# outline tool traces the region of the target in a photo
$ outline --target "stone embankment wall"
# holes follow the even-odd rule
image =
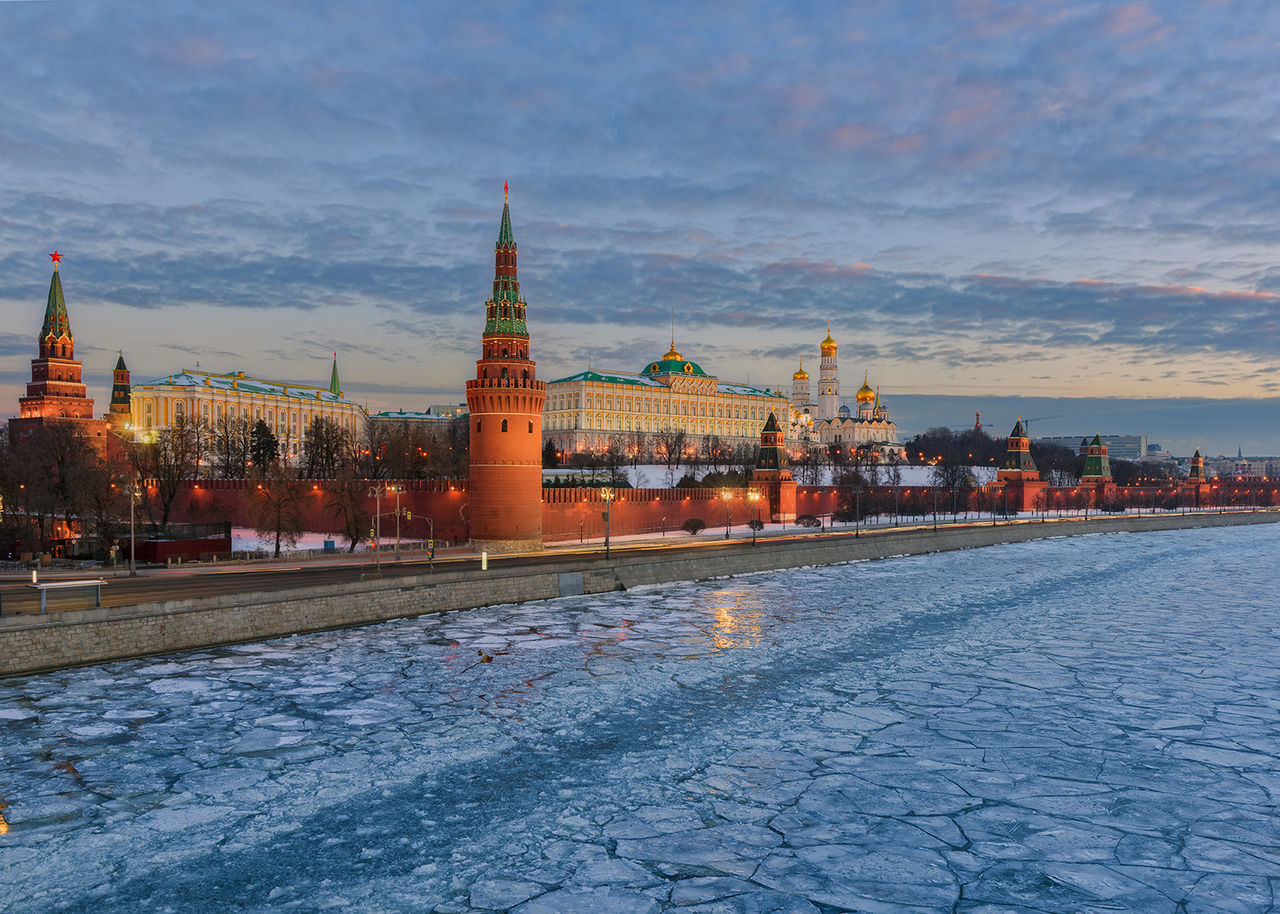
[[[855,537],[827,535],[797,541],[724,544],[664,557],[619,554],[614,560],[569,557],[535,568],[476,570],[276,592],[248,593],[216,598],[0,618],[0,676],[12,676],[73,666],[360,625],[430,613],[623,589],[637,586],[797,567],[971,548],[1057,536],[1278,522],[1280,512],[1124,517],[1053,523],[1021,523],[903,531]]]

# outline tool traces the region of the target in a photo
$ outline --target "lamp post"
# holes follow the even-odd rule
[[[863,489],[859,486],[854,487],[855,501],[855,537],[860,537],[860,496]]]
[[[755,514],[754,523],[752,526],[752,545],[756,546],[758,528],[761,526],[759,515],[759,502],[762,494],[756,489],[752,489],[748,491],[748,499],[755,507]]]
[[[607,561],[610,554],[611,530],[611,504],[616,496],[615,488],[611,487],[602,487],[600,490],[600,495],[605,507],[603,514],[603,518],[606,526],[605,535],[605,557]]]
[[[129,572],[130,576],[136,576],[135,545],[135,503],[140,495],[139,483],[135,476],[130,493],[130,541]]]
[[[375,567],[377,575],[381,577],[380,566],[380,500],[387,492],[386,485],[379,484],[369,488],[368,495],[375,499],[375,514],[374,518],[375,524],[373,531],[374,535]]]
[[[728,488],[722,490],[722,499],[725,504],[725,539],[728,539],[730,534],[730,511],[729,506],[732,496],[732,494]]]

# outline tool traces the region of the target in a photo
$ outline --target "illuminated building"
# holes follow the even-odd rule
[[[886,458],[893,456],[905,459],[905,451],[898,441],[896,423],[892,420],[887,406],[864,376],[864,383],[856,394],[856,411],[851,412],[846,405],[840,407],[835,418],[821,420],[815,423],[814,436],[823,445],[872,450]]]
[[[790,471],[784,436],[775,416],[771,412],[761,432],[759,453],[750,483],[767,501],[770,521],[777,523],[793,522],[796,516],[797,486]]]
[[[87,387],[82,381],[82,365],[74,356],[74,337],[71,330],[58,267],[62,255],[55,251],[51,256],[53,267],[43,322],[38,338],[38,358],[31,361],[31,380],[27,385],[27,394],[19,399],[19,416],[10,420],[10,435],[15,440],[25,438],[47,422],[72,423],[100,449],[105,447],[107,422],[93,417],[93,399],[87,397]]]
[[[651,454],[660,435],[684,431],[685,447],[690,457],[700,453],[712,435],[729,447],[745,444],[754,447],[770,413],[786,415],[788,400],[782,393],[718,380],[678,352],[673,343],[669,351],[637,373],[589,369],[548,383],[544,434],[562,454],[603,451],[613,440],[623,452],[635,446]]]
[[[466,381],[466,400],[469,412],[470,451],[469,510],[472,543],[478,548],[494,551],[519,551],[542,548],[542,419],[547,384],[536,380],[526,319],[527,305],[520,292],[517,264],[517,249],[510,220],[509,203],[505,198],[499,233],[495,249],[495,272],[491,296],[485,304],[485,323],[475,379]]]
[[[810,441],[816,417],[817,406],[810,398],[809,374],[804,370],[802,361],[800,367],[793,375],[793,381],[790,399],[789,420],[789,438],[793,441]]]
[[[335,356],[329,387],[320,387],[252,378],[242,371],[219,374],[190,369],[132,386],[130,404],[135,437],[144,438],[150,433],[184,422],[210,431],[227,421],[265,422],[279,440],[282,456],[296,457],[306,430],[314,419],[327,419],[357,439],[364,433],[367,418],[363,407],[342,397]]]
[[[830,334],[830,325],[828,321],[828,333],[820,345],[821,358],[820,363],[819,393],[817,403],[817,421],[826,421],[836,419],[840,408],[837,360],[837,344]]]
[[[997,472],[997,482],[1002,487],[1008,508],[1018,511],[1033,511],[1044,506],[1037,504],[1037,497],[1047,490],[1048,484],[1040,480],[1040,475],[1029,449],[1029,441],[1020,417],[1008,437],[1006,454]]]

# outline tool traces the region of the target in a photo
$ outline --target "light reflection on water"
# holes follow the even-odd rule
[[[716,649],[720,650],[756,648],[760,643],[762,630],[762,609],[758,590],[738,587],[721,589],[708,594],[706,598],[714,618],[714,625],[711,631],[712,640]]]

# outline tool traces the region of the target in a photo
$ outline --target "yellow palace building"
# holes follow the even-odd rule
[[[131,386],[130,409],[134,435],[139,438],[181,422],[196,423],[208,429],[216,428],[225,421],[264,421],[277,437],[285,454],[294,457],[310,423],[316,419],[327,419],[358,438],[364,429],[367,418],[364,408],[342,397],[335,356],[329,387],[318,387],[252,378],[240,371],[222,374],[190,369]]]
[[[543,420],[543,435],[561,455],[605,451],[611,439],[623,450],[638,446],[650,453],[657,438],[671,432],[684,431],[686,451],[692,456],[700,452],[705,441],[714,436],[730,448],[740,443],[754,446],[770,413],[786,417],[789,400],[784,393],[721,381],[707,374],[697,363],[686,359],[673,345],[667,353],[637,373],[589,369],[548,383]]]

